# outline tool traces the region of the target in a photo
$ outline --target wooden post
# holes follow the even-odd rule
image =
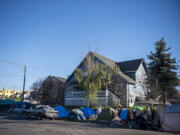
[[[24,102],[24,96],[25,88],[26,76],[26,64],[24,67],[24,75],[23,88],[23,97],[22,101]]]

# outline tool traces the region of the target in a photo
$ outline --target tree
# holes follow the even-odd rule
[[[51,80],[47,79],[43,81],[41,89],[42,91],[42,103],[45,104],[51,104],[53,100],[54,102],[55,99],[53,97],[52,93],[52,89],[54,86],[54,84]]]
[[[90,102],[90,105],[97,105],[97,94],[101,89],[106,87],[108,82],[111,80],[113,73],[114,75],[116,70],[117,72],[118,68],[115,66],[116,67],[111,67],[101,64],[94,62],[94,59],[93,54],[92,56],[90,52],[85,61],[87,67],[87,71],[86,73],[84,72],[79,68],[75,71],[75,76],[76,80],[79,85],[80,88],[85,91],[85,98],[88,98]]]
[[[150,61],[149,65],[148,63],[149,76],[148,78],[149,84],[151,87],[151,91],[152,93],[156,93],[155,97],[160,96],[162,97],[163,104],[165,105],[166,101],[166,98],[175,98],[178,96],[178,92],[176,88],[180,83],[179,84],[179,79],[178,79],[176,70],[177,70],[176,60],[175,58],[171,58],[172,56],[170,52],[169,52],[171,48],[166,48],[166,43],[164,40],[164,38],[161,38],[161,40],[156,42],[155,45],[155,52],[150,52],[150,55],[148,55],[148,58]]]
[[[31,87],[32,91],[33,90],[31,94],[32,99],[39,101],[43,100],[42,99],[42,92],[40,88],[42,87],[42,82],[43,82],[40,78],[39,80],[33,83]]]

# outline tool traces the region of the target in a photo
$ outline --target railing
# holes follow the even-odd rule
[[[74,91],[70,92],[65,92],[65,98],[77,98],[84,97],[85,96],[85,92],[83,91]],[[105,97],[106,95],[106,91],[102,90],[104,91],[99,91],[97,94],[98,97]],[[113,97],[114,95],[115,98],[119,98],[111,92],[107,90],[107,96],[109,96]]]
[[[82,106],[80,105],[84,106],[87,106],[89,101],[88,99],[84,98],[85,92],[83,91],[74,91],[70,92],[66,92],[65,95],[65,104],[67,105]],[[111,92],[107,90],[107,94],[106,91],[102,90],[104,91],[99,91],[97,94],[97,101],[98,105],[106,105],[106,101],[108,105],[116,105],[120,103],[120,99],[115,95]]]

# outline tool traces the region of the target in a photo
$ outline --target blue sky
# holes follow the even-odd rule
[[[168,47],[172,47],[172,55],[180,62],[180,1],[176,0],[92,0],[13,0],[0,0],[0,59],[11,61],[20,65],[27,65],[27,78],[26,89],[29,89],[33,82],[41,78],[45,78],[49,75],[53,75],[67,78],[82,59],[88,51],[88,43],[91,50],[103,55],[116,61],[120,61],[139,58],[143,58],[147,61],[147,54],[154,50],[154,43],[162,37],[164,37],[167,42]],[[17,67],[6,62],[0,61],[0,88],[22,89],[23,75],[23,68]]]

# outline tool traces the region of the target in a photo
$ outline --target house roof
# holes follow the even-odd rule
[[[136,72],[142,62],[145,68],[146,68],[144,61],[144,59],[142,58],[140,59],[138,59],[126,61],[116,63],[120,69],[123,73],[130,72]]]
[[[118,75],[124,79],[126,81],[130,83],[136,84],[136,81],[135,81],[128,76],[121,72],[121,71],[117,73],[119,74]]]
[[[114,67],[116,64],[116,62],[110,59],[98,54],[94,52],[89,52],[87,56],[86,57],[90,54],[95,56],[96,57],[105,64],[111,67]],[[133,84],[137,83],[132,79],[126,75],[124,74],[120,71],[118,73],[119,76],[129,83],[135,83]],[[68,81],[72,76],[74,73],[74,71],[66,81],[67,84],[68,82]],[[81,62],[77,68],[81,65],[82,62]],[[85,60],[84,58],[83,62]]]
[[[89,52],[91,53],[98,58],[107,65],[112,67],[116,65],[116,62],[110,59],[98,54],[94,52]]]
[[[54,76],[50,76],[50,77],[55,78],[55,79],[64,83],[66,80],[65,78],[58,77]]]
[[[98,54],[93,52],[94,56],[96,56],[97,57],[107,65],[111,67],[114,67],[116,64],[116,62],[110,59]],[[126,75],[124,74],[120,71],[119,70],[118,75],[126,81],[130,83],[137,83],[135,81]]]

